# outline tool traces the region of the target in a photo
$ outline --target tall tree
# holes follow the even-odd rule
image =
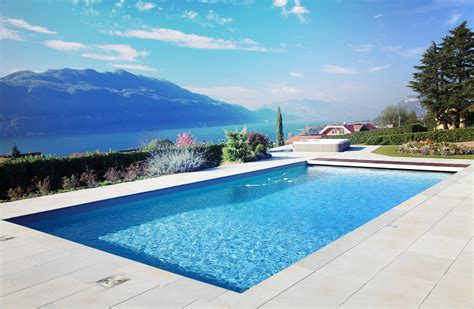
[[[387,106],[381,113],[379,117],[378,116],[379,122],[383,125],[390,125],[397,126],[406,124],[408,118],[408,114],[406,110],[406,109],[395,106]]]
[[[432,43],[422,56],[421,65],[415,67],[418,71],[413,74],[413,80],[409,82],[409,87],[418,92],[421,105],[434,115],[436,119],[442,123],[446,130],[451,121],[448,107],[446,101],[446,83],[444,73],[442,69],[442,59],[440,49],[436,43],[432,41]]]
[[[467,117],[468,109],[470,105],[474,103],[474,32],[467,27],[467,22],[465,21],[449,32],[449,35],[444,38],[441,45],[441,50],[442,62],[444,65],[445,77],[447,81],[446,90],[449,94],[447,102],[454,127],[459,128],[461,119]]]
[[[406,124],[414,124],[419,122],[418,118],[415,111],[412,111],[408,113],[407,117]]]
[[[284,138],[283,127],[283,123],[281,111],[280,107],[279,106],[277,111],[276,130],[276,142],[277,146],[283,146],[285,143]]]

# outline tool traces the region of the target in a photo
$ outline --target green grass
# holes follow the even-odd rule
[[[373,153],[393,157],[412,157],[419,158],[417,157],[428,158],[433,158],[456,159],[474,159],[474,154],[462,155],[443,156],[439,155],[430,155],[416,154],[412,154],[402,153],[397,151],[399,147],[398,145],[389,145],[387,146],[382,146],[373,151]]]

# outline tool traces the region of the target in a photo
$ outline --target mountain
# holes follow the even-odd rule
[[[257,122],[268,119],[270,114],[268,110],[252,111],[238,105],[229,104],[200,94],[194,93],[165,80],[135,75],[123,70],[102,73],[91,69],[77,70],[68,68],[37,73],[26,71],[20,71],[0,78],[0,136],[17,136],[35,134],[60,134],[94,132],[108,132],[134,130],[147,130],[171,128],[198,127]]]
[[[409,111],[415,111],[416,115],[419,117],[423,117],[426,115],[426,111],[421,105],[419,99],[415,96],[408,96],[408,97],[397,104],[398,107],[403,108]]]
[[[295,100],[291,100],[278,102],[272,104],[273,108],[280,106],[285,119],[300,120],[306,120],[314,122],[342,122],[355,121],[374,118],[373,117],[377,112],[369,107],[362,108],[355,105],[345,103],[325,101],[310,99],[299,99]]]

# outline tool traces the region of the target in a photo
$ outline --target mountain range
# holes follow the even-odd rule
[[[60,69],[37,73],[30,71],[19,71],[0,78],[0,136],[18,136],[40,134],[49,134],[123,131],[132,130],[147,130],[171,128],[199,127],[258,122],[275,118],[275,112],[268,109],[252,111],[241,106],[227,103],[184,89],[169,81],[137,75],[122,70],[101,73],[91,69],[78,70],[74,69]]]
[[[406,109],[408,111],[415,111],[415,112],[418,117],[424,117],[426,114],[426,110],[421,105],[419,99],[415,96],[408,96],[407,98],[401,101],[397,104],[398,107]]]

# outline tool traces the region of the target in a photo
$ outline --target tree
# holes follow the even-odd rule
[[[414,67],[418,70],[413,75],[413,80],[409,82],[409,87],[418,92],[421,103],[436,120],[442,123],[446,130],[450,124],[458,129],[462,118],[469,118],[469,106],[474,103],[474,34],[467,26],[467,22],[463,22],[462,24],[450,31],[439,46],[434,41],[423,55],[421,61],[421,65]]]
[[[276,142],[277,146],[283,146],[285,143],[284,139],[283,126],[282,114],[281,113],[280,107],[278,107],[277,114],[276,133]]]
[[[436,119],[442,123],[445,129],[447,129],[450,122],[451,122],[448,108],[446,102],[447,93],[446,92],[446,83],[444,75],[444,70],[442,70],[442,59],[440,49],[434,41],[422,56],[421,65],[415,67],[418,71],[413,74],[413,80],[409,82],[409,87],[418,92],[421,105],[434,115]]]
[[[19,149],[16,144],[12,147],[10,154],[12,158],[17,158],[21,156],[21,153]]]
[[[441,46],[444,68],[447,82],[446,91],[450,94],[447,103],[452,121],[455,128],[459,128],[461,120],[461,118],[466,118],[469,106],[474,103],[474,32],[467,27],[467,22],[465,21],[458,26],[450,31],[448,36],[443,39]]]
[[[412,111],[408,113],[407,117],[406,124],[414,124],[419,122],[418,118],[415,111]]]
[[[408,115],[406,109],[395,106],[387,106],[381,113],[379,117],[379,122],[383,125],[387,125],[392,124],[390,125],[396,126],[403,125],[407,123]]]
[[[248,135],[245,128],[240,132],[236,131],[225,131],[226,137],[227,135],[228,140],[223,150],[223,157],[225,161],[232,162],[238,161],[239,162],[245,162],[249,161],[252,157],[252,152],[248,140]]]

